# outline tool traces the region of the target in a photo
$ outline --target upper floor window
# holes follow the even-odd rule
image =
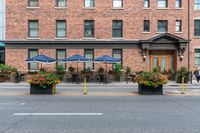
[[[200,36],[200,20],[194,20],[194,35],[196,36]]]
[[[176,8],[181,8],[182,6],[182,0],[176,0]]]
[[[61,38],[65,38],[66,36],[66,21],[64,20],[57,20],[56,23],[56,37]]]
[[[168,0],[157,0],[157,4],[158,8],[167,8],[168,6]]]
[[[123,6],[123,0],[113,0],[113,7],[116,8],[122,8]]]
[[[150,0],[144,0],[144,8],[149,8],[150,6]]]
[[[56,6],[59,7],[66,7],[67,5],[67,0],[56,0]]]
[[[144,32],[149,32],[150,30],[150,21],[148,20],[144,20]]]
[[[90,8],[95,6],[94,0],[84,0],[84,7]]]
[[[182,21],[180,20],[176,20],[176,32],[181,32],[182,30]]]
[[[94,20],[85,20],[84,23],[84,37],[94,37]]]
[[[168,21],[166,20],[158,20],[158,32],[167,32],[168,30]]]
[[[194,5],[195,10],[200,10],[200,0],[195,0]]]
[[[120,38],[123,37],[123,24],[122,20],[113,20],[112,31],[112,37],[115,37],[113,38],[118,37]]]
[[[39,0],[28,0],[28,6],[31,7],[38,7],[39,5]]]
[[[29,20],[28,23],[28,37],[35,38],[36,38],[40,35],[38,35],[39,31],[39,27],[38,20]]]

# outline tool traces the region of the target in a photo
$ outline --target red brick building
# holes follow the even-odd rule
[[[131,67],[133,71],[150,70],[155,66],[159,66],[163,70],[167,70],[171,69],[175,71],[182,66],[187,66],[191,69],[195,66],[200,66],[200,2],[197,0],[102,0],[83,0],[81,1],[71,0],[6,0],[6,39],[4,42],[6,45],[5,50],[6,56],[5,63],[16,67],[21,71],[25,71],[39,69],[34,63],[28,64],[24,61],[29,57],[39,54],[44,54],[53,58],[62,59],[73,55],[78,54],[91,58],[95,58],[104,55],[109,55],[117,58],[121,58],[123,68],[127,66]],[[102,64],[87,63],[80,65],[81,68],[88,67],[92,67],[92,69],[98,69]],[[54,63],[46,66],[52,69],[56,68]]]

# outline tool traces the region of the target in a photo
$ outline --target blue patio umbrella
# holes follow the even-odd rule
[[[26,62],[30,63],[34,62],[41,63],[41,67],[42,67],[42,63],[50,64],[51,63],[55,63],[56,61],[57,60],[44,55],[40,55],[30,58],[26,59]]]
[[[119,63],[122,61],[119,59],[117,59],[107,55],[104,55],[104,56],[96,58],[94,61],[97,62],[101,62],[109,64],[114,64]]]
[[[78,71],[78,63],[80,62],[85,62],[92,61],[92,60],[84,57],[80,55],[76,54],[77,55],[74,55],[63,60],[63,63],[74,62],[76,62],[77,64],[77,73]]]
[[[47,63],[47,64],[56,62],[56,59],[54,59],[44,55],[39,55],[31,58],[29,58],[25,61],[30,63],[33,62],[43,63]]]

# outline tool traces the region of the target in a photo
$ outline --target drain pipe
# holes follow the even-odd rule
[[[190,40],[191,42],[190,38],[191,40],[190,35],[190,0],[188,0],[188,42],[189,40],[188,45],[188,69],[191,70],[190,57]]]

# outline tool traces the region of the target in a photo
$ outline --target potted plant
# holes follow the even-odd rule
[[[99,76],[99,80],[100,82],[104,82],[104,78],[105,74],[104,69],[101,67],[100,67],[97,72],[98,76]]]
[[[56,73],[58,76],[59,80],[61,80],[62,81],[64,77],[65,71],[65,67],[62,65],[56,65]]]
[[[159,73],[151,72],[144,72],[139,75],[138,75],[136,79],[138,84],[138,93],[143,95],[147,94],[146,95],[150,94],[149,95],[153,94],[158,95],[162,95],[163,93],[163,84],[166,84],[167,82],[167,81],[166,77]]]
[[[116,81],[118,81],[118,83],[121,79],[121,73],[122,75],[121,69],[121,65],[119,64],[115,64],[114,73],[115,71]]]
[[[126,74],[126,79],[127,83],[128,83],[130,72],[131,74],[131,68],[130,67],[126,67],[125,76]]]
[[[91,80],[93,76],[93,71],[89,68],[83,70],[82,69],[81,74],[84,79],[85,77],[87,81],[91,81]]]
[[[181,67],[177,72],[177,83],[182,83],[182,78],[184,78],[184,83],[188,83],[189,79],[190,72],[187,67]]]
[[[59,80],[57,75],[52,73],[47,72],[45,73],[39,73],[31,78],[32,79],[28,80],[28,83],[30,83],[30,94],[55,94],[56,92],[56,84],[60,83],[60,80]]]

